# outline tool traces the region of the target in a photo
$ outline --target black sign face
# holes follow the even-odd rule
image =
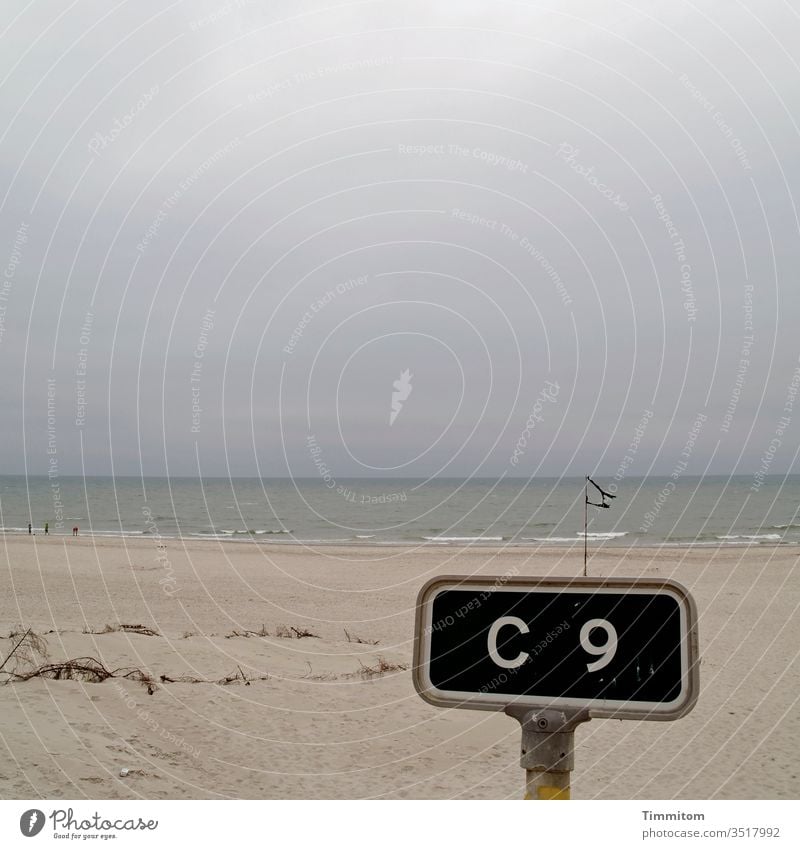
[[[439,705],[494,709],[510,706],[587,708],[591,715],[663,719],[677,718],[692,708],[697,696],[697,639],[695,607],[686,590],[674,581],[573,579],[437,578],[421,590],[418,606],[414,682],[424,699]]]

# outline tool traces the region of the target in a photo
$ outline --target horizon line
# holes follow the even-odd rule
[[[178,474],[172,475],[131,473],[133,474],[60,474],[54,477],[46,473],[2,472],[0,478],[48,479],[55,480],[70,478],[84,479],[99,478],[112,480],[123,479],[192,480],[251,480],[322,481],[318,475],[268,475],[264,476],[252,475],[192,475]],[[504,475],[446,476],[431,477],[427,476],[373,476],[341,475],[336,479],[343,481],[353,480],[366,481],[403,480],[426,481],[494,481],[573,480],[585,480],[587,475],[565,474],[563,475],[546,475],[516,476]],[[757,472],[694,474],[682,474],[681,479],[701,480],[708,478],[754,478]],[[646,480],[650,478],[672,478],[672,473],[653,473],[648,475],[627,475],[618,482],[622,483],[626,480]],[[785,472],[758,475],[760,479],[800,477],[800,472]],[[593,472],[591,476],[615,479],[613,475]]]

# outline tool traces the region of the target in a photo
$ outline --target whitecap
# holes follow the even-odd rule
[[[742,534],[738,535],[723,535],[717,536],[717,539],[724,540],[778,540],[782,539],[781,534]]]
[[[503,540],[502,536],[493,537],[495,536],[455,536],[451,537],[443,536],[432,537],[428,536],[424,536],[423,539],[427,541],[443,543],[450,542],[471,542],[482,541],[499,542]]]
[[[576,542],[583,539],[583,536],[579,537],[552,537],[554,536],[546,537],[538,537],[522,538],[526,541],[547,542],[562,542],[569,543]]]
[[[583,541],[585,536],[582,531],[574,537],[559,537],[555,536],[541,537],[528,537],[522,538],[526,541],[549,542],[569,543]],[[591,532],[585,535],[590,541],[598,541],[609,540],[621,537],[626,536],[628,532],[607,532],[603,533],[597,532]]]

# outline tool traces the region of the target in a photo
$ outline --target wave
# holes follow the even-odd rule
[[[352,542],[351,538],[315,538],[311,539],[296,539],[295,542],[299,544],[317,544],[340,543]]]
[[[490,542],[499,542],[505,539],[501,536],[451,536],[423,536],[424,541],[445,543],[450,542],[477,542],[481,541]]]
[[[783,537],[779,534],[739,534],[737,535],[718,535],[716,539],[725,540],[779,540]]]
[[[796,523],[790,523],[786,524],[780,524],[772,525],[771,528],[779,530],[783,530],[796,529],[800,528],[800,524]]]
[[[217,529],[211,531],[191,532],[190,536],[211,536],[216,537],[268,535],[287,534],[294,533],[291,529],[249,529],[245,530]]]
[[[210,532],[191,532],[187,535],[190,537],[201,538],[205,540],[231,540],[231,534],[225,534],[223,533],[217,534]]]
[[[525,541],[547,542],[558,543],[569,543],[576,542],[583,539],[582,534],[581,537],[556,537],[552,536],[546,537],[527,537],[521,538]]]
[[[149,535],[149,531],[137,530],[125,530],[121,531],[117,530],[109,531],[87,529],[81,533],[93,536],[103,536],[107,537]],[[161,536],[165,536],[163,533]]]
[[[718,548],[726,545],[733,546],[752,545],[752,542],[742,540],[736,541],[732,540],[726,541],[707,541],[688,540],[684,541],[667,541],[659,543],[654,543],[654,547],[694,548],[695,547],[714,547]]]
[[[765,535],[722,535],[711,539],[693,538],[677,541],[671,540],[653,544],[662,547],[680,547],[684,548],[699,547],[745,546],[758,545],[762,543],[772,543],[778,545],[795,545],[800,544],[795,540],[787,540],[776,534],[767,534]]]
[[[581,531],[574,537],[557,537],[553,536],[543,537],[524,537],[523,539],[527,541],[548,542],[574,542],[583,541],[584,535]],[[585,535],[590,540],[597,541],[609,540],[626,536],[628,532],[590,532]]]
[[[601,532],[595,533],[589,532],[586,536],[591,539],[591,538],[602,539],[611,539],[626,536],[628,532]],[[584,535],[580,532],[579,537],[581,537]]]
[[[90,528],[84,528],[80,530],[81,537],[90,537],[121,538],[147,535],[148,531],[136,530],[93,530]],[[72,529],[65,526],[63,529],[50,529],[48,536],[72,536]],[[14,528],[0,528],[0,533],[28,534],[27,527],[18,529]],[[38,535],[45,536],[41,528],[33,528],[33,535]],[[165,534],[160,534],[164,538],[176,538]]]
[[[135,537],[148,536],[150,531],[93,531],[90,527],[80,531],[81,536],[88,537]],[[62,532],[65,536],[70,536],[73,530],[65,528]],[[165,539],[175,539],[175,537],[165,534],[158,534]]]
[[[299,538],[292,536],[288,538],[282,538],[282,534],[293,534],[291,530],[284,531],[262,532],[275,535],[276,539],[270,542],[274,544],[289,545],[299,545],[356,544],[352,537],[340,538]],[[255,542],[255,535],[248,532],[230,532],[217,534],[205,533],[193,533],[189,535],[207,540],[215,540],[233,543],[240,543]],[[381,544],[377,541],[373,544]]]
[[[217,531],[209,531],[189,532],[188,536],[194,537],[217,538],[222,538],[232,536],[236,533],[235,531],[222,529]]]

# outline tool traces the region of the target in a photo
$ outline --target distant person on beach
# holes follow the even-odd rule
[[[44,534],[47,535],[49,534],[49,523],[47,522],[45,522],[44,527]]]
[[[28,524],[28,534],[31,535],[32,533],[32,524],[30,521]]]
[[[78,535],[78,530],[79,532],[78,526],[74,526],[73,529],[73,536],[77,537]]]

